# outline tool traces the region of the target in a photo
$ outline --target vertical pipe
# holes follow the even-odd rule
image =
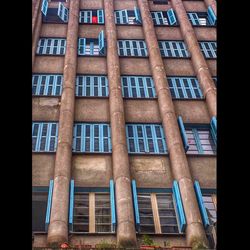
[[[197,240],[207,245],[207,241],[201,218],[196,198],[192,180],[188,164],[178,126],[173,103],[166,76],[166,74],[157,39],[147,0],[137,0],[141,14],[144,34],[149,54],[149,60],[151,69],[158,98],[158,103],[164,131],[166,138],[170,161],[174,178],[178,181],[184,209],[186,216],[187,224],[186,233],[187,245],[193,245]]]
[[[78,26],[79,14],[79,0],[71,0],[70,3],[68,28],[67,31],[67,41],[63,75],[64,79],[63,90],[61,100],[59,123],[59,132],[54,174],[54,188],[53,192],[51,214],[47,240],[49,245],[57,245],[63,242],[68,242],[68,218],[69,196],[69,187],[71,175],[72,144],[75,100],[75,82],[77,63]]]
[[[120,68],[117,44],[117,38],[114,14],[114,5],[113,0],[104,0],[105,24],[107,43],[107,66],[109,86],[109,101],[110,117],[112,141],[112,157],[113,173],[115,184],[116,193],[115,193],[117,212],[117,242],[119,246],[127,247],[130,246],[136,246],[136,236],[134,219],[132,197],[131,184],[128,153],[126,141],[125,122],[123,100],[121,88]]]
[[[207,9],[210,5],[213,10],[216,16],[217,16],[217,8],[216,1],[214,0],[204,0],[204,2],[205,2]]]
[[[175,11],[177,15],[180,26],[181,32],[185,42],[191,55],[191,58],[194,70],[196,74],[201,88],[206,101],[207,106],[210,116],[211,117],[216,116],[216,88],[213,81],[206,62],[202,53],[199,46],[194,30],[189,20],[185,9],[181,0],[172,0],[171,2],[172,6]]]

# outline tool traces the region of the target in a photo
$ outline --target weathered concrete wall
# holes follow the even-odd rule
[[[206,12],[207,10],[206,6],[204,2],[205,1],[183,1],[183,4],[186,10],[186,11],[197,12],[195,11],[200,12]]]
[[[87,74],[85,73],[92,74],[107,74],[107,70],[106,59],[105,57],[78,57],[77,72],[77,74]]]
[[[185,101],[183,100],[179,101],[177,100],[173,100],[176,113],[177,116],[182,116],[183,122],[186,123],[210,123],[210,119],[208,111],[206,104],[204,100],[189,100]]]
[[[99,0],[90,0],[92,1],[81,0],[80,3],[80,9],[102,9],[103,7],[103,1]]]
[[[84,25],[79,24],[79,31],[78,36],[80,37],[89,38],[93,38],[97,39],[98,38],[98,34],[103,30],[105,29],[105,26],[103,25],[94,25],[82,24]]]
[[[33,97],[32,100],[32,120],[35,121],[43,120],[46,121],[58,121],[59,119],[59,115],[60,105],[59,107],[60,98],[54,97]]]
[[[213,40],[211,41],[216,41],[217,37],[217,35],[216,28],[209,28],[205,26],[203,27],[195,27],[193,26],[198,41],[208,41]]]
[[[130,162],[131,176],[136,180],[137,186],[142,188],[151,187],[158,188],[156,187],[164,188],[168,188],[172,187],[172,183],[173,179],[170,167],[170,163],[169,159],[166,155],[162,156],[141,156],[137,155],[137,156],[130,155],[129,160]]]
[[[163,59],[164,64],[166,72],[166,74],[170,76],[172,75],[185,76],[185,75],[194,76],[195,74],[194,70],[193,69],[192,63],[190,59],[173,59],[167,58],[169,59]]]
[[[64,56],[36,56],[36,62],[34,65],[34,67],[33,72],[38,73],[56,73],[61,74],[63,73],[64,61]]]
[[[55,158],[55,154],[48,153],[40,154],[33,153],[32,156],[32,186],[49,186],[49,182],[52,178],[53,179],[54,170]]]
[[[157,100],[134,100],[124,99],[124,103],[125,113],[126,122],[143,123],[157,123],[161,122]]]
[[[212,156],[187,156],[188,160],[193,179],[194,180],[198,180],[201,187],[204,188],[215,188],[217,187],[216,182],[216,157]]]
[[[109,187],[109,181],[113,178],[112,175],[112,162],[111,155],[95,155],[93,154],[77,155],[76,154],[72,156],[72,177],[75,181],[75,185],[77,186],[86,187]]]
[[[58,37],[65,38],[67,35],[67,23],[63,24],[55,24],[43,23],[42,26],[41,30],[40,37]]]
[[[110,121],[109,112],[109,100],[105,98],[99,98],[101,99],[95,98],[77,98],[75,102],[75,121],[94,122],[108,122]]]

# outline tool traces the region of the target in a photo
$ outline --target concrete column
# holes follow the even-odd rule
[[[34,66],[36,52],[38,41],[39,40],[42,23],[42,19],[41,4],[41,0],[37,0],[36,4],[35,2],[34,14],[33,12],[32,23],[32,70]]]
[[[217,8],[216,1],[214,0],[204,0],[205,3],[207,7],[207,9],[210,5],[213,10],[216,16],[217,16]]]
[[[72,144],[74,116],[75,94],[75,81],[77,65],[77,52],[78,36],[79,0],[71,0],[70,2],[68,27],[67,34],[67,41],[63,75],[64,79],[63,90],[61,100],[59,123],[59,131],[54,174],[54,183],[51,212],[49,228],[48,229],[48,236],[47,240],[49,245],[57,245],[68,241],[68,220],[69,186],[71,175]]]
[[[201,218],[196,198],[192,180],[180,133],[169,87],[166,76],[166,74],[157,39],[147,0],[137,0],[141,14],[143,25],[143,29],[149,55],[149,60],[151,69],[158,98],[158,103],[168,149],[173,177],[178,180],[187,222],[186,234],[187,244],[192,246],[197,240],[207,245],[207,241]]]
[[[117,42],[117,38],[114,14],[114,5],[113,0],[104,0],[105,23],[107,46],[107,66],[109,86],[109,101],[110,117],[112,141],[112,157],[113,173],[115,184],[116,193],[115,193],[117,213],[117,242],[119,246],[127,247],[130,246],[136,246],[136,236],[134,219],[132,198],[130,174],[129,163],[126,140],[125,123],[123,100],[121,87],[120,70]]]
[[[205,59],[200,49],[194,30],[189,20],[185,9],[181,0],[171,0],[171,4],[177,15],[180,26],[181,32],[190,53],[193,66],[195,72],[199,81],[201,89],[205,98],[210,117],[216,116],[216,100],[217,102],[216,93],[216,89],[215,85],[213,81]]]

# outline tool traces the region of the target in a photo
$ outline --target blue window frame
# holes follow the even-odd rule
[[[188,17],[190,21],[193,26],[215,26],[215,23],[212,23],[208,16],[207,12],[187,12]]]
[[[76,96],[81,97],[81,96],[96,97],[108,97],[109,93],[108,86],[108,78],[105,76],[89,75],[83,76],[85,75],[78,75],[76,78]]]
[[[48,0],[43,0],[41,8],[41,10],[44,16],[48,15],[47,14],[48,6]]]
[[[121,10],[115,10],[114,14],[115,16],[115,23],[119,25],[141,25],[141,19],[140,10],[138,8],[134,7],[134,10],[129,10],[125,9]]]
[[[97,24],[104,24],[104,13],[103,9],[100,9],[96,10],[80,10],[79,17],[79,23]]]
[[[117,42],[118,48],[118,52],[119,56],[130,56],[143,57],[147,57],[148,55],[148,54],[145,41],[141,40],[118,40]]]
[[[167,154],[167,147],[163,130],[163,126],[156,124],[126,124],[126,132],[128,151],[131,154]]]
[[[217,18],[211,6],[209,6],[207,12],[208,19],[211,24],[213,25],[217,24],[216,23]]]
[[[174,25],[177,24],[177,19],[175,15],[175,13],[173,9],[170,9],[167,11],[167,15],[169,22],[170,25]]]
[[[189,147],[187,154],[190,154],[194,155],[198,154],[209,155],[215,155],[216,153],[216,143],[212,135],[211,127],[209,125],[205,124],[201,124],[197,125],[193,124],[185,124],[186,135],[187,135]]]
[[[62,89],[63,75],[51,74],[47,75],[43,74],[33,74],[32,79],[32,95],[39,96],[60,96],[62,92]]]
[[[217,43],[215,42],[199,42],[199,45],[202,52],[205,58],[216,58],[217,56],[216,52],[217,50]]]
[[[59,23],[61,24],[66,22],[62,20],[58,15],[58,9],[56,8],[48,8],[47,13],[47,14],[45,17],[43,14],[42,21],[44,23]]]
[[[56,38],[40,38],[38,44],[36,53],[39,55],[63,55],[65,54],[66,46],[66,39]]]
[[[58,135],[58,123],[52,122],[33,122],[32,127],[32,151],[35,152],[54,152],[56,151]]]
[[[172,98],[179,99],[202,99],[204,98],[198,82],[197,78],[193,77],[169,77],[167,78]]]
[[[142,76],[123,76],[121,77],[122,89],[123,97],[128,98],[155,98],[156,96],[154,85],[152,77]]]
[[[159,46],[162,57],[171,57],[186,58],[190,56],[186,46],[184,42],[182,41],[158,41]]]
[[[117,10],[113,13],[115,13],[115,23],[118,24],[129,24],[128,10],[124,9],[125,10]]]
[[[75,123],[74,125],[73,136],[73,152],[78,153],[110,153],[111,151],[111,138],[110,125],[108,124],[99,124],[79,123]]]
[[[151,15],[154,25],[169,25],[169,22],[167,17],[166,12],[162,11],[153,11],[152,13],[151,11]]]

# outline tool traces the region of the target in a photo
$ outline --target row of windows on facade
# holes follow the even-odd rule
[[[131,184],[135,217],[136,231],[142,233],[173,234],[180,234],[185,233],[186,225],[186,219],[179,188],[178,182],[174,180],[172,188],[137,188],[135,179]],[[115,186],[112,179],[109,188],[91,188],[75,187],[74,181],[71,179],[70,188],[69,221],[69,231],[79,233],[111,233],[116,231],[116,215],[115,192]],[[51,180],[49,187],[33,187],[32,217],[32,231],[35,232],[47,231],[50,220],[50,211],[52,199],[53,185],[53,180]],[[198,181],[194,181],[194,186],[197,199],[202,217],[203,224],[208,234],[216,223],[217,218],[216,211],[216,199],[215,190],[211,190],[201,189]],[[89,213],[90,209],[95,213]]]
[[[129,154],[168,154],[167,146],[163,128],[160,124],[126,124],[126,137]],[[75,123],[73,130],[73,138],[72,151],[75,153],[112,153],[111,134],[110,124],[102,123]],[[194,155],[198,154],[211,155],[216,154],[216,125],[213,124],[214,120],[212,119],[210,124],[201,124],[197,125],[187,124],[183,124],[181,117],[178,117],[178,123],[186,153]],[[58,122],[33,122],[32,127],[32,148],[33,152],[55,152],[57,147],[58,133]]]
[[[121,79],[122,93],[123,97],[128,98],[156,98],[157,96],[152,76],[122,76]],[[109,97],[108,78],[103,75],[76,75],[76,91],[75,93],[77,97]],[[171,94],[174,99],[203,99],[204,97],[200,88],[197,78],[193,77],[167,77],[168,82]],[[62,92],[63,80],[63,74],[33,74],[32,79],[32,94],[35,96],[61,96]],[[216,78],[213,78],[216,85]]]
[[[67,23],[69,18],[69,10],[61,3],[59,3],[58,8],[48,8],[48,4],[45,3],[42,7],[43,19],[43,23]],[[115,22],[116,24],[135,25],[142,25],[140,10],[135,6],[133,10],[122,9],[124,10],[115,10],[114,14]],[[209,5],[207,12],[186,12],[189,20],[193,26],[216,26],[216,16],[213,11]],[[179,24],[174,9],[170,9],[166,11],[150,11],[151,15],[154,25],[175,26]],[[93,10],[90,9],[86,10],[80,10],[79,15],[79,24],[105,24],[104,9],[97,9]]]
[[[90,38],[79,38],[78,43],[78,55],[81,56],[91,55],[92,56],[102,56],[106,55],[106,39],[104,39],[104,33],[102,30],[99,34],[98,39]],[[132,57],[148,57],[148,52],[145,40],[117,40],[118,54],[119,56]],[[66,38],[40,38],[38,44],[36,53],[39,55],[65,55],[66,47]],[[190,54],[184,41],[158,41],[159,47],[162,57],[175,58],[190,58]],[[199,44],[201,50],[205,58],[216,58],[217,48],[217,43],[213,41],[200,41]]]

